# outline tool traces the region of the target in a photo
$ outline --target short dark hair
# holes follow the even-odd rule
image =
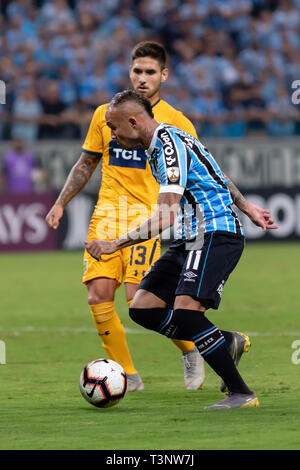
[[[163,45],[157,42],[149,41],[144,41],[137,44],[133,49],[131,55],[131,60],[132,62],[138,58],[145,57],[150,57],[158,61],[163,70],[166,66],[167,57],[165,49]]]
[[[110,102],[111,107],[112,106],[117,106],[130,101],[134,102],[143,108],[151,118],[155,118],[153,113],[151,104],[149,100],[144,96],[132,90],[128,89],[118,93],[114,96]]]

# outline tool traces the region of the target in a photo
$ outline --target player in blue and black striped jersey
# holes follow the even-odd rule
[[[86,248],[93,257],[100,260],[101,256],[153,237],[174,224],[180,211],[179,235],[167,251],[152,267],[143,279],[133,300],[129,312],[132,319],[139,324],[171,338],[193,341],[204,359],[221,378],[228,391],[227,398],[207,408],[217,409],[259,406],[258,398],[248,387],[239,374],[232,356],[226,346],[226,332],[221,331],[204,315],[208,308],[218,309],[225,283],[238,262],[244,248],[244,234],[242,226],[232,208],[233,202],[250,217],[253,222],[264,230],[277,228],[269,212],[249,203],[236,191],[234,202],[226,178],[214,159],[198,140],[177,128],[155,121],[149,101],[135,92],[128,90],[115,96],[106,110],[106,121],[111,130],[112,138],[117,140],[118,144],[127,149],[141,147],[145,149],[155,178],[160,184],[157,209],[150,218],[133,230],[113,241],[93,240],[86,243]]]
[[[147,151],[150,164],[153,174],[160,185],[160,193],[173,191],[181,195],[180,205],[182,209],[181,221],[179,226],[182,230],[182,240],[189,239],[197,236],[202,229],[203,233],[220,231],[243,235],[244,233],[241,223],[232,208],[233,202],[227,182],[222,172],[213,157],[208,151],[196,138],[173,126],[161,124],[155,129],[150,146]],[[192,233],[186,233],[189,229]],[[202,226],[198,227],[200,221]],[[189,207],[189,213],[186,212]]]

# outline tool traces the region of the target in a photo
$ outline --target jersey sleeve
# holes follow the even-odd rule
[[[96,109],[94,113],[91,121],[89,127],[84,143],[82,147],[82,150],[88,153],[98,154],[96,155],[102,156],[103,152],[103,140],[102,131],[104,116],[104,108],[105,107],[101,106]]]
[[[188,160],[187,149],[179,137],[172,133],[169,129],[163,128],[158,133],[158,137],[163,144],[157,157],[158,171],[160,178],[160,186],[159,193],[165,193],[170,192],[183,195],[187,181],[187,164]]]
[[[178,128],[191,135],[198,139],[198,136],[194,126],[190,120],[181,112],[177,110],[176,110],[173,117],[172,121],[172,125],[173,125]]]

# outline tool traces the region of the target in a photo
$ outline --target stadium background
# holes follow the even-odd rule
[[[300,150],[299,146],[300,118],[296,81],[300,78],[300,0],[186,0],[158,0],[150,2],[143,0],[57,0],[51,1],[16,0],[1,2],[0,79],[4,82],[6,90],[5,104],[0,105],[0,136],[1,140],[0,251],[53,249],[59,246],[65,248],[81,248],[85,236],[89,218],[99,186],[100,170],[96,172],[84,191],[69,205],[66,216],[58,234],[52,234],[42,219],[62,186],[71,167],[78,157],[94,109],[117,92],[129,86],[128,69],[131,47],[139,41],[151,39],[161,41],[168,50],[170,75],[162,90],[162,97],[186,114],[195,125],[199,135],[231,178],[252,200],[269,207],[280,224],[280,230],[264,235],[245,221],[248,240],[298,239],[300,235],[299,219],[300,207]],[[23,174],[8,176],[7,158],[21,138],[24,151],[33,155],[32,169],[25,169]],[[11,216],[18,220],[18,230],[12,228]]]

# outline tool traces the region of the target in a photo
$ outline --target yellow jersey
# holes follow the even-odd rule
[[[111,129],[106,125],[105,112],[108,104],[103,104],[96,109],[92,118],[86,138],[82,147],[84,152],[96,154],[102,157],[102,176],[97,205],[95,206],[94,217],[106,219],[107,227],[107,238],[115,238],[132,229],[149,217],[157,201],[159,186],[153,176],[144,150],[140,148],[133,150],[126,150],[120,147],[111,137]],[[155,119],[160,123],[170,124],[181,129],[197,138],[196,130],[191,122],[180,112],[161,99],[152,107]]]

